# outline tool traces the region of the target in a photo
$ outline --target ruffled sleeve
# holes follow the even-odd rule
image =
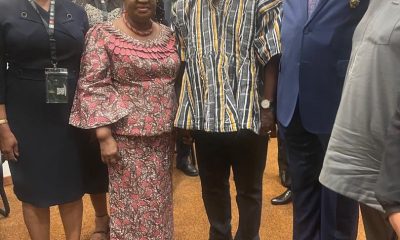
[[[266,65],[272,57],[281,53],[280,38],[281,11],[281,0],[259,0],[257,9],[256,36],[254,40],[254,44],[258,58],[261,64]]]
[[[70,124],[77,127],[86,129],[95,128],[102,126],[109,125],[116,122],[129,114],[132,107],[132,103],[129,96],[120,94],[116,89],[111,74],[111,62],[107,52],[106,43],[103,36],[102,25],[98,25],[90,29],[86,37],[85,50],[82,57],[81,64],[80,79],[79,79],[71,112],[70,120]]]

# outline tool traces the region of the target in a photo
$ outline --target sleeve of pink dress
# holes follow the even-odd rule
[[[127,96],[122,97],[116,89],[114,85],[110,68],[111,64],[104,39],[102,36],[102,30],[100,26],[95,26],[87,33],[85,48],[82,58],[81,63],[80,77],[76,91],[70,117],[70,124],[77,127],[85,129],[89,129],[112,124],[129,114],[132,107],[131,99],[123,99]]]

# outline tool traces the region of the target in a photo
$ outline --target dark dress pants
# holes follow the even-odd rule
[[[278,130],[277,138],[278,148],[278,161],[279,175],[281,182],[281,184],[285,187],[290,189],[291,181],[290,175],[288,171],[287,149],[283,134]]]
[[[280,126],[285,138],[288,154],[289,172],[292,179],[291,187],[293,200],[293,240],[356,240],[358,223],[358,203],[355,201],[334,192],[326,188],[319,183],[319,177],[328,143],[329,141],[329,134],[314,134],[306,130],[302,124],[298,109],[296,110],[290,124],[286,127]]]
[[[231,225],[231,204],[229,179],[231,168],[233,172],[237,195],[236,199],[239,212],[239,225],[235,240],[260,240],[259,233],[262,203],[262,183],[266,160],[267,147],[268,141],[267,137],[260,136],[248,130],[242,130],[232,133],[208,133],[201,131],[194,133],[198,162],[199,172],[202,188],[202,196],[206,211],[210,224],[209,240],[232,240]]]
[[[179,167],[177,168],[186,166],[188,163],[188,161],[190,161],[194,164],[195,164],[193,159],[188,159],[190,155],[191,151],[191,146],[183,143],[183,141],[182,137],[179,136],[176,141],[176,148],[177,152],[176,161],[176,166]]]

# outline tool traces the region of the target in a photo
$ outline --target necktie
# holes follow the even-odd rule
[[[319,0],[308,0],[308,16],[310,17],[316,8],[319,2]]]

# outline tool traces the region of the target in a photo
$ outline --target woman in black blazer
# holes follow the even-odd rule
[[[73,127],[68,124],[70,109],[79,72],[80,58],[83,50],[84,36],[88,28],[87,16],[83,9],[75,5],[69,0],[55,0],[55,38],[57,67],[67,69],[69,74],[65,74],[65,86],[56,90],[57,94],[63,94],[66,86],[66,103],[48,103],[46,84],[45,68],[53,68],[50,51],[50,37],[43,21],[47,23],[50,17],[50,0],[0,0],[0,148],[3,159],[9,160],[14,186],[14,192],[22,203],[24,217],[31,239],[44,240],[49,239],[49,206],[58,205],[66,233],[66,239],[79,239],[80,235],[82,219],[82,196],[84,192],[83,182],[82,163],[87,155],[89,134]]]

